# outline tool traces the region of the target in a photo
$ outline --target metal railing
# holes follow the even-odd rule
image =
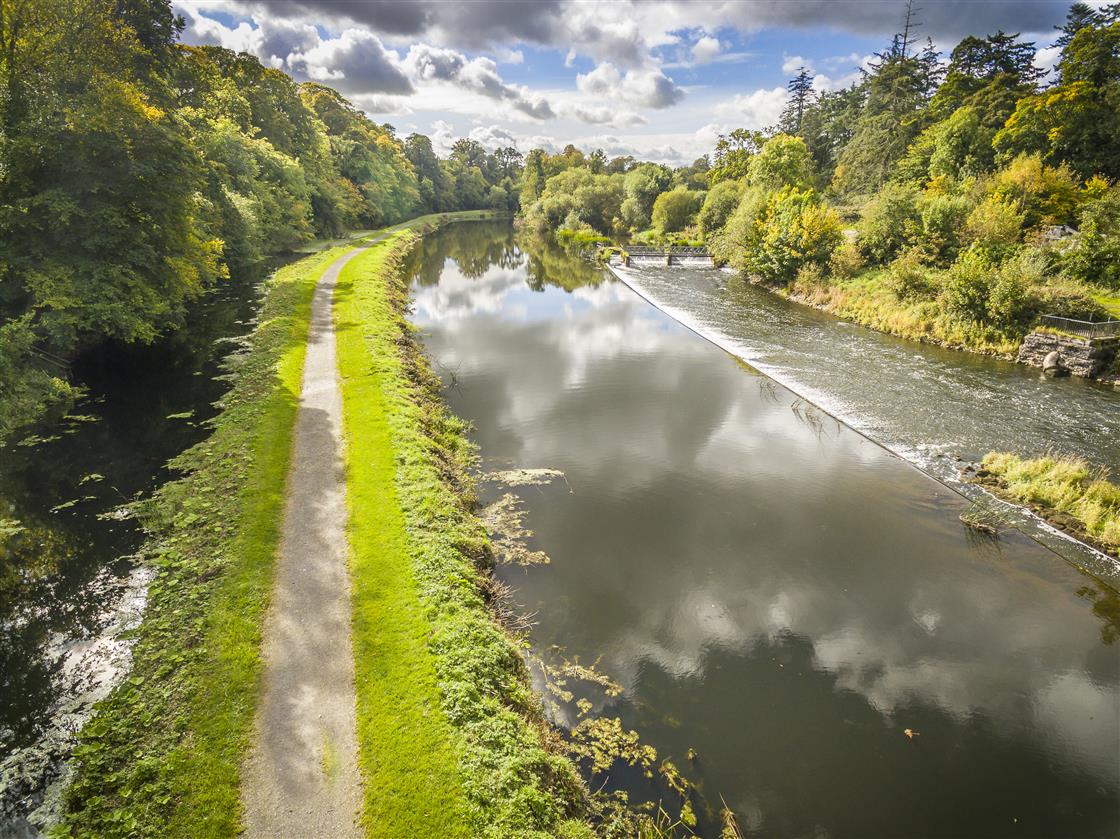
[[[1089,339],[1119,337],[1120,333],[1120,320],[1096,321],[1081,320],[1051,315],[1043,315],[1041,319],[1045,324],[1077,336]]]
[[[696,256],[705,257],[710,255],[707,249],[703,247],[673,246],[668,247],[629,245],[622,248],[632,256],[645,256],[650,255],[661,256],[670,254],[674,256]]]

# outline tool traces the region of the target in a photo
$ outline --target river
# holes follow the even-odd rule
[[[908,344],[735,289],[710,271],[689,275],[710,297],[681,290],[677,305],[706,299],[736,322],[737,335],[763,335],[770,358],[832,372],[795,393],[755,367],[778,371],[779,363],[744,364],[605,273],[549,245],[520,241],[507,223],[456,225],[428,238],[414,258],[414,316],[455,412],[473,424],[484,472],[526,468],[559,469],[565,480],[511,489],[482,482],[483,504],[512,490],[525,506],[530,548],[548,554],[549,565],[499,567],[520,609],[533,616],[532,646],[542,654],[558,645],[621,683],[618,698],[597,697],[590,713],[618,717],[697,782],[701,796],[699,835],[717,837],[716,810],[722,797],[749,836],[886,837],[1115,836],[1120,814],[1120,600],[1115,591],[1014,528],[995,538],[976,535],[957,520],[971,502],[900,455],[971,457],[989,445],[986,439],[962,436],[956,401],[932,406],[893,379],[918,371],[947,382],[937,396],[953,394],[960,379],[999,405],[1002,440],[1019,449],[1047,438],[1029,419],[1036,386],[1031,373]],[[1107,394],[1082,385],[1060,384],[1079,412]],[[644,791],[631,772],[615,771],[608,785]],[[833,416],[868,416],[857,432]],[[561,706],[555,720],[571,726],[578,711]],[[1099,446],[1116,458],[1116,434]],[[849,353],[841,336],[862,342]]]
[[[166,462],[208,434],[207,420],[217,412],[213,403],[227,390],[222,362],[251,329],[258,299],[257,286],[273,265],[263,264],[239,272],[192,307],[187,326],[148,347],[102,346],[75,361],[72,377],[89,391],[67,419],[24,430],[0,450],[0,517],[17,521],[21,530],[0,547],[0,836],[35,835],[34,826],[50,819],[74,733],[87,720],[91,707],[128,671],[127,631],[141,616],[148,573],[133,560],[143,535],[136,521],[123,515],[131,503],[174,476]]]

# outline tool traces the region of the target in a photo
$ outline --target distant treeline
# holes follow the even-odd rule
[[[676,169],[651,163],[609,162],[571,150],[560,156],[529,152],[521,194],[524,222],[539,229],[565,230],[568,237],[618,236],[685,243],[706,242],[719,260],[846,316],[905,335],[994,352],[1011,352],[1040,312],[1095,319],[1120,311],[1120,12],[1120,3],[1097,9],[1075,3],[1056,35],[1057,63],[1051,74],[1036,65],[1037,46],[1005,32],[961,40],[945,62],[930,41],[918,48],[910,22],[847,89],[818,93],[807,69],[790,81],[788,104],[778,124],[765,131],[736,130],[720,138],[713,155]]]
[[[0,439],[53,406],[66,405],[73,395],[57,361],[104,339],[146,342],[185,321],[188,304],[236,266],[317,238],[392,223],[418,213],[492,207],[515,209],[521,157],[512,147],[491,154],[474,141],[459,140],[449,160],[438,159],[427,136],[414,134],[401,141],[389,125],[377,125],[334,90],[315,83],[301,83],[245,54],[214,47],[187,47],[176,42],[182,26],[166,0],[5,0],[0,5]]]

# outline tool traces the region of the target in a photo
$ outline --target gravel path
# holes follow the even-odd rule
[[[243,771],[242,799],[245,807],[245,836],[290,839],[301,837],[357,837],[362,795],[357,763],[354,673],[350,627],[351,618],[346,535],[347,515],[342,450],[342,405],[337,369],[331,298],[342,267],[364,249],[359,248],[342,255],[324,272],[314,294],[286,506],[272,599],[265,622],[263,646],[264,672],[252,743]]]

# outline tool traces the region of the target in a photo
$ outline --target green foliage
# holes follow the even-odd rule
[[[565,170],[547,180],[537,200],[522,210],[526,225],[541,232],[564,228],[576,230],[584,226],[606,235],[617,228],[623,215],[623,175],[594,174],[585,166]]]
[[[769,139],[750,160],[747,166],[746,178],[749,185],[771,190],[776,190],[786,186],[804,189],[813,186],[815,179],[813,160],[803,139],[785,134],[777,134]]]
[[[975,246],[961,253],[949,270],[940,296],[949,313],[963,320],[989,325],[1001,330],[1009,331],[1029,320],[1035,313],[1035,303],[1031,295],[1031,277],[1041,277],[1041,267],[1033,263],[1034,255],[1025,250],[1001,264],[995,263],[985,249]]]
[[[691,224],[705,198],[705,193],[681,186],[659,194],[654,203],[651,216],[652,227],[660,234],[678,232]]]
[[[946,264],[954,260],[960,247],[965,223],[973,209],[972,202],[965,196],[948,194],[928,193],[921,196],[918,202],[921,222],[921,228],[917,244],[936,262]]]
[[[929,299],[937,288],[930,269],[924,262],[920,253],[916,250],[909,250],[901,255],[890,264],[885,276],[885,283],[899,300],[907,301]]]
[[[889,183],[864,207],[859,226],[859,248],[873,264],[885,264],[915,241],[921,222],[918,206],[919,193],[915,188],[903,184]]]
[[[978,245],[989,251],[999,253],[1020,241],[1025,215],[1018,210],[1016,205],[1002,199],[993,193],[973,209],[966,220],[963,233],[963,240],[968,243]]]
[[[1064,224],[1073,221],[1075,210],[1080,200],[1077,181],[1067,165],[1052,167],[1043,163],[1039,155],[1021,154],[994,175],[991,194],[1004,201],[1013,204],[1023,216],[1023,225],[1028,228],[1041,224]]]
[[[1065,273],[1072,278],[1086,284],[1100,284],[1113,289],[1120,289],[1120,187],[1109,185],[1099,179],[1087,187],[1086,192],[1090,197],[1082,204],[1078,212],[1078,233],[1069,246],[1059,251],[1058,261]]]
[[[743,188],[739,181],[721,181],[716,184],[706,193],[697,218],[698,227],[702,235],[706,236],[722,228],[735,210],[741,197]]]
[[[818,195],[812,190],[804,190],[788,187],[772,194],[762,215],[755,219],[757,247],[747,247],[743,256],[743,264],[746,270],[767,282],[786,283],[792,281],[802,267],[810,262],[826,266],[833,251],[843,238],[838,216],[830,209],[821,205]]]
[[[626,205],[623,215],[623,221],[630,230],[642,230],[650,225],[653,207],[656,197],[668,188],[672,177],[671,171],[665,167],[647,162],[632,169],[624,176],[624,185]]]
[[[741,128],[731,131],[728,135],[719,135],[714,149],[713,164],[709,174],[709,184],[714,185],[726,180],[739,180],[745,177],[752,157],[761,147],[765,141],[765,135],[761,132]]]

